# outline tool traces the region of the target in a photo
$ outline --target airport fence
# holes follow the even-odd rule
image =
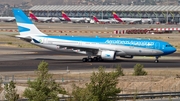
[[[92,30],[93,31],[89,30],[60,30],[56,29],[52,30],[45,29],[41,29],[40,31],[46,33],[60,33],[58,34],[62,33],[66,33],[64,34],[69,33],[74,33],[74,34],[78,33],[76,34],[80,33],[78,34],[85,33],[91,33],[94,34],[92,33],[96,34],[94,33],[99,34],[111,34],[114,32],[111,30],[104,30],[106,31],[100,30],[94,30],[96,31]],[[18,30],[16,29],[0,29],[0,32],[18,32]]]
[[[174,31],[179,31],[180,33],[180,28],[152,28],[150,29],[132,29],[120,30],[116,30],[115,29],[114,34],[157,34],[168,33],[172,33]]]
[[[155,93],[153,92],[151,93],[142,93],[126,94],[117,94],[117,96],[112,98],[113,97],[109,97],[109,99],[112,99],[114,101],[120,101],[118,100],[123,101],[130,101],[128,100],[133,101],[140,101],[138,100],[142,101],[145,101],[151,99],[153,100],[158,99],[162,99],[160,100],[167,99],[168,97],[169,101],[171,101],[175,98],[176,100],[180,100],[180,92],[155,92]],[[70,100],[74,97],[60,97],[59,101],[72,101]],[[28,99],[24,99],[26,98],[17,100],[18,101],[28,101]],[[1,101],[8,101],[6,100],[0,100]]]

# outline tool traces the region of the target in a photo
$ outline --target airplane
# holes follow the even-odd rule
[[[146,23],[150,24],[154,21],[152,19],[146,18],[141,19],[143,18],[120,18],[114,11],[113,14],[114,19],[115,19],[120,22],[124,22],[133,23],[138,23],[136,22],[142,23]]]
[[[15,17],[6,17],[2,16],[4,17],[0,17],[0,21],[9,22],[14,22],[15,21]],[[28,18],[30,18],[29,16]]]
[[[95,16],[93,16],[94,21],[96,22],[109,23],[117,23],[118,21],[110,19],[99,19]]]
[[[115,38],[111,37],[107,38],[103,37],[97,37],[73,36],[54,36],[45,34],[38,30],[38,29],[32,22],[25,14],[21,9],[15,8],[14,7],[13,12],[13,13],[15,17],[18,29],[20,35],[16,35],[16,37],[38,46],[44,48],[51,50],[62,52],[63,51],[76,53],[88,55],[84,58],[81,60],[84,62],[88,62],[108,60],[112,60],[112,61],[116,60],[116,56],[119,56],[123,58],[132,58],[135,56],[154,56],[155,58],[155,62],[158,63],[159,61],[159,57],[170,54],[174,53],[177,49],[167,42],[159,40],[134,38]]]
[[[62,18],[63,16],[64,20],[69,21],[71,21],[75,23],[81,23],[82,22],[84,23],[87,22],[85,23],[90,22],[91,19],[89,18],[83,18],[85,17],[78,18],[68,17],[63,11],[62,14]]]
[[[0,17],[0,21],[8,22],[12,22],[15,21],[15,17]]]
[[[33,20],[37,22],[60,22],[61,20],[61,18],[55,17],[36,17],[30,10],[29,15],[29,17]]]

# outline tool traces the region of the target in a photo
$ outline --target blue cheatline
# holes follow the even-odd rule
[[[36,43],[41,43],[35,39],[32,40]]]
[[[17,23],[21,23],[30,24],[34,24],[32,22],[25,14],[22,10],[17,8],[13,8],[13,12]]]

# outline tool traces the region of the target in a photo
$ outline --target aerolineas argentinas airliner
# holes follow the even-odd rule
[[[16,36],[33,44],[47,49],[59,51],[66,51],[84,54],[88,55],[87,56],[87,58],[83,58],[82,61],[84,62],[89,61],[89,62],[93,61],[110,60],[115,60],[117,55],[118,56],[126,58],[131,58],[134,56],[154,56],[156,57],[155,62],[159,62],[158,59],[161,56],[170,54],[175,52],[176,50],[174,47],[167,42],[162,41],[158,40],[143,39],[135,38],[107,38],[93,37],[73,36],[49,36],[39,31],[35,25],[32,22],[24,13],[21,9],[13,9],[13,11],[17,24],[20,35]]]

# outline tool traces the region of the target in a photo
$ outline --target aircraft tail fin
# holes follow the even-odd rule
[[[32,22],[25,14],[21,9],[15,8],[13,9],[13,13],[15,17],[15,18],[18,28],[18,30],[20,34],[20,36],[25,36],[23,37],[30,36],[40,36],[40,35],[44,36],[47,35],[43,33],[39,30],[38,29]]]
[[[70,21],[72,20],[63,12],[62,11],[62,15],[65,20]]]
[[[30,11],[29,13],[29,17],[33,20],[38,21],[37,17]]]
[[[119,18],[117,14],[114,12],[113,11],[113,15],[114,19],[115,19],[120,22],[123,22],[121,18]]]
[[[93,16],[93,18],[95,22],[99,22],[99,21],[96,16]]]

